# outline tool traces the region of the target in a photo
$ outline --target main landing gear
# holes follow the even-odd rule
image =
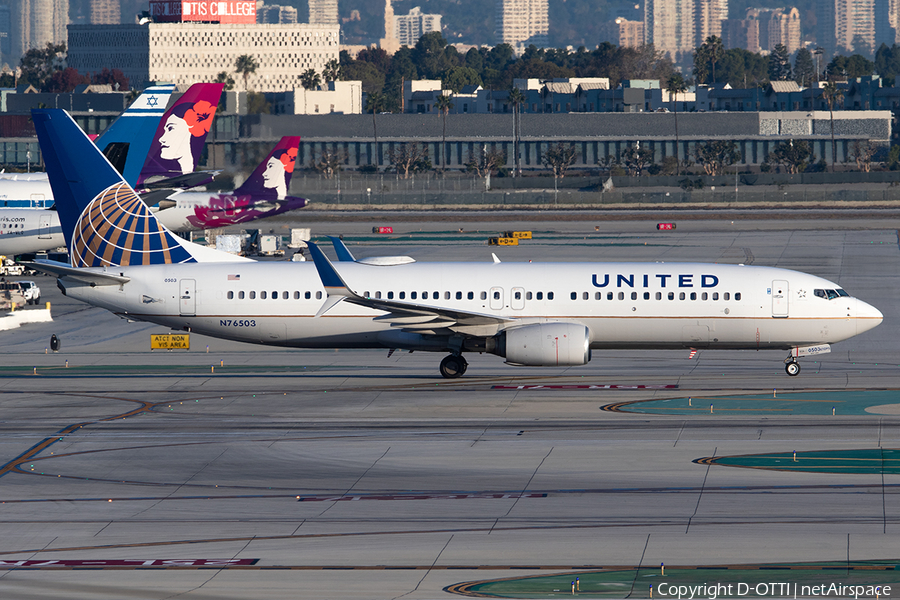
[[[461,376],[466,372],[468,364],[462,355],[454,355],[452,354],[445,357],[440,364],[440,372],[443,377],[449,379],[457,378]]]
[[[801,370],[801,366],[793,357],[789,357],[789,358],[785,360],[785,369],[786,373],[790,376],[795,376],[799,374]]]

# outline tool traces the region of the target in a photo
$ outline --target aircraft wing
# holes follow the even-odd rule
[[[330,261],[314,243],[307,242],[319,275],[328,294],[328,297],[316,316],[321,316],[342,301],[388,313],[374,319],[388,322],[405,330],[422,332],[445,328],[495,326],[515,321],[515,318],[503,317],[489,314],[458,310],[416,303],[363,297],[350,290]]]
[[[30,268],[61,277],[69,277],[96,286],[120,285],[131,281],[129,277],[117,275],[101,270],[97,269],[74,268],[64,263],[53,261],[40,259],[38,260],[24,263]]]

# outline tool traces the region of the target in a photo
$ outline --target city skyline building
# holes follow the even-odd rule
[[[298,22],[298,13],[297,9],[291,6],[275,5],[266,5],[262,0],[258,0],[256,22],[262,24],[294,24]]]
[[[119,24],[121,21],[121,10],[119,0],[90,0],[89,9],[88,22],[92,24]]]
[[[395,36],[399,44],[411,47],[415,45],[421,36],[430,32],[441,32],[441,23],[442,15],[438,14],[428,14],[422,13],[421,8],[417,6],[412,8],[407,15],[397,15],[394,17],[395,25]]]
[[[644,44],[653,44],[657,50],[661,51],[677,62],[685,52],[692,52],[695,47],[696,36],[695,29],[695,0],[645,0],[644,7]]]
[[[760,50],[760,41],[759,20],[754,18],[746,18],[744,19],[728,19],[723,22],[722,27],[722,36],[723,44],[726,49],[741,48],[757,54]]]
[[[760,29],[760,49],[771,51],[779,44],[784,45],[789,54],[801,49],[801,24],[799,10],[794,7],[790,8],[767,9],[760,9],[759,13]]]
[[[497,0],[496,9],[496,38],[498,44],[506,43],[513,47],[517,55],[521,55],[528,46],[532,44],[540,48],[548,47],[549,43],[549,11],[548,0]]]
[[[309,14],[309,24],[335,25],[339,23],[338,0],[308,0]]]
[[[828,60],[839,51],[868,53],[874,51],[876,28],[875,24],[876,0],[817,0],[816,5],[816,16],[817,20],[816,39]],[[879,0],[879,4],[887,0]]]
[[[396,37],[395,24],[395,17],[392,5],[390,0],[385,0],[384,21],[385,37],[379,40],[379,47],[389,54],[395,53],[401,47]]]
[[[623,17],[619,17],[602,28],[602,35],[604,39],[621,47],[636,48],[644,44],[644,25],[643,21],[635,21],[629,20]]]
[[[7,4],[10,9],[10,54],[14,57],[20,57],[29,49],[44,47],[48,43],[62,43],[66,41],[66,28],[69,22],[69,0],[14,0]]]
[[[709,36],[713,36],[722,37],[722,22],[728,18],[728,0],[696,0],[695,7],[695,30],[694,34],[695,38],[694,44],[698,47],[704,43]]]

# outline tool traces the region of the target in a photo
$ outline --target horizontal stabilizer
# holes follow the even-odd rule
[[[33,269],[59,277],[67,277],[93,285],[97,286],[120,285],[129,282],[131,278],[120,275],[116,275],[103,271],[79,268],[74,268],[64,263],[47,260],[35,260],[37,261],[23,263]]]

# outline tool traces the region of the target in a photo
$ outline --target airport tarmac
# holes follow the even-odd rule
[[[660,564],[679,582],[790,582],[795,572],[783,566],[820,562],[847,570],[820,571],[823,584],[842,581],[860,561],[900,561],[900,483],[893,450],[900,448],[900,261],[896,218],[798,220],[789,216],[753,221],[693,221],[660,233],[651,219],[616,222],[399,222],[393,236],[374,236],[369,220],[313,222],[314,235],[341,234],[357,256],[408,254],[422,261],[449,260],[566,260],[695,261],[755,264],[798,269],[831,279],[885,313],[883,325],[804,363],[798,378],[783,373],[784,353],[714,351],[596,352],[588,366],[566,369],[512,368],[495,356],[471,356],[465,378],[443,381],[436,370],[441,355],[370,350],[294,350],[245,345],[192,335],[191,351],[151,352],[149,337],[164,328],[125,320],[61,296],[52,277],[37,277],[55,320],[0,334],[0,597],[98,599],[452,598],[454,593],[524,598],[570,596],[566,581],[606,568],[624,573],[631,586],[578,590],[580,597],[649,597],[649,583],[665,583]],[[486,234],[513,227],[534,230],[536,239],[511,248],[488,248]],[[890,585],[894,575],[866,564],[865,581]],[[510,589],[459,585],[517,577]],[[529,588],[521,577],[556,575]],[[47,350],[54,332],[63,343],[59,354]],[[822,468],[833,456],[843,461],[840,468]],[[865,459],[865,469],[845,468],[854,459]],[[756,571],[761,563],[779,570]]]

